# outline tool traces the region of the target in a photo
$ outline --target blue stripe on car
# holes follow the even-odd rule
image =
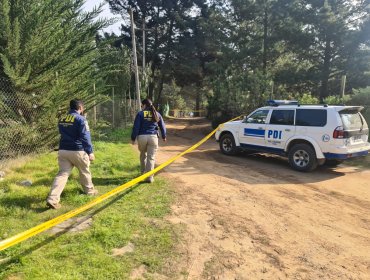
[[[244,131],[244,136],[245,136],[257,137],[264,138],[265,134],[265,130],[261,129],[253,129],[245,128]]]
[[[355,153],[342,154],[328,153],[324,153],[325,158],[328,159],[345,159],[355,157],[365,156],[370,152],[368,151],[364,151]]]
[[[240,146],[243,148],[257,151],[270,153],[279,154],[285,154],[285,153],[284,149],[277,148],[271,147],[262,146],[246,144],[241,143]]]

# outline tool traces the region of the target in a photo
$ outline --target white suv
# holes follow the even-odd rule
[[[305,105],[299,105],[297,101],[272,100],[268,101],[269,105],[256,110],[242,120],[229,122],[220,126],[215,134],[216,140],[220,142],[220,150],[227,155],[233,155],[241,150],[256,151],[266,153],[272,153],[287,156],[292,168],[299,171],[312,171],[319,165],[326,164],[334,166],[340,163],[345,159],[367,155],[370,149],[368,138],[369,129],[367,124],[360,112],[364,107],[358,106]]]

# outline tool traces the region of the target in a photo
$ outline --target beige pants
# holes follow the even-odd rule
[[[158,149],[158,136],[156,135],[139,135],[137,139],[138,141],[138,148],[140,152],[140,158],[141,170],[142,174],[150,171],[154,169],[155,163],[155,156]],[[148,178],[149,179],[153,179],[153,175]]]
[[[83,187],[85,193],[89,193],[94,191],[91,174],[89,168],[90,162],[89,157],[86,152],[82,151],[77,151],[59,150],[58,157],[59,171],[53,182],[52,187],[47,199],[47,202],[53,203],[57,203],[60,201],[60,197],[67,182],[68,178],[72,170],[74,166],[79,170],[80,182]]]

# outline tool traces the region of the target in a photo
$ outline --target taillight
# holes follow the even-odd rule
[[[346,130],[345,132],[342,126],[338,126],[338,128],[337,126],[333,133],[333,138],[336,139],[340,139],[347,138],[346,135],[347,135]]]

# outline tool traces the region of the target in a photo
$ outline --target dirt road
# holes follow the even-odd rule
[[[341,166],[334,169],[321,168],[311,173],[301,173],[291,170],[286,160],[278,157],[263,155],[245,155],[230,157],[221,154],[213,137],[199,149],[179,160],[165,169],[162,175],[171,178],[175,183],[176,202],[173,206],[173,212],[169,219],[172,223],[185,225],[184,243],[178,245],[183,257],[181,263],[176,264],[186,279],[370,279],[370,171],[346,166]],[[178,120],[168,122],[169,142],[161,147],[157,161],[162,162],[198,141],[211,129],[205,120]]]

